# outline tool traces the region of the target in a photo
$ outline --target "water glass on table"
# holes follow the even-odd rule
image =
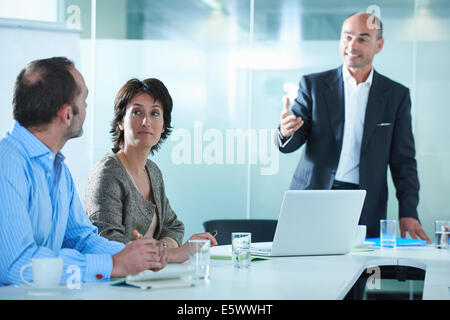
[[[397,226],[397,220],[380,220],[380,247],[383,248],[396,248]]]
[[[251,254],[250,255],[251,243],[251,233],[247,232],[233,232],[232,235],[232,260],[234,268],[248,268],[250,264],[250,260]]]
[[[188,240],[189,252],[189,269],[191,272],[191,278],[195,280],[209,279],[210,255],[210,240],[202,239],[200,240]]]
[[[450,224],[450,221],[446,221],[438,220],[436,221],[435,222],[435,244],[436,248],[441,249],[449,249]]]

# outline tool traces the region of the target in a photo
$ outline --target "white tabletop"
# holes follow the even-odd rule
[[[128,299],[137,300],[141,299],[184,300],[247,300],[338,299],[343,299],[363,271],[372,266],[397,265],[417,267],[425,270],[425,275],[423,299],[450,299],[450,251],[436,249],[432,246],[422,247],[387,249],[378,249],[368,252],[354,252],[344,255],[288,257],[274,258],[270,260],[260,261],[253,261],[248,269],[233,269],[230,260],[211,260],[210,279],[206,281],[197,281],[194,287],[151,290],[111,286],[109,282],[99,283],[83,283],[80,289],[74,289],[70,290],[65,288],[47,295],[37,295],[22,285],[18,286],[6,286],[0,288],[0,299],[119,299],[124,300]],[[213,255],[229,254],[230,246],[219,246],[211,249]]]

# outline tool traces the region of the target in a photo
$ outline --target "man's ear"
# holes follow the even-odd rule
[[[70,126],[73,118],[73,113],[72,106],[69,104],[63,104],[59,109],[57,113],[57,116],[59,120],[68,126]]]
[[[380,52],[382,49],[384,45],[384,38],[381,38],[377,40],[377,47],[376,54]]]

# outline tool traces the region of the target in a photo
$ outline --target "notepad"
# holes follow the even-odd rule
[[[232,261],[232,252],[231,245],[225,245],[221,246],[216,246],[212,248],[211,249],[210,259],[213,260],[220,260],[224,261],[228,260]],[[250,258],[251,261],[258,261],[269,260],[272,258],[270,257],[255,256],[251,255]],[[252,249],[254,249],[254,247],[252,244]]]
[[[110,284],[113,286],[123,287],[124,286],[140,288],[144,290],[151,289],[174,288],[187,287],[193,286],[193,283],[189,279],[190,272],[186,264],[168,264],[165,268],[159,271],[146,270],[140,273],[133,275],[129,275],[126,277],[112,280]]]
[[[211,260],[232,260],[232,256],[230,255],[212,255],[210,256]],[[250,258],[251,261],[260,261],[273,259],[270,257],[252,256]]]
[[[396,238],[396,243],[397,247],[419,247],[426,246],[427,244],[426,240],[413,239],[403,238]],[[375,247],[380,247],[380,239],[379,237],[377,238],[369,238],[365,240],[367,241],[376,243],[372,246]]]

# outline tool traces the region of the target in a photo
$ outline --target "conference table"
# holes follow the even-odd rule
[[[211,259],[209,280],[194,280],[194,285],[190,287],[142,290],[138,288],[112,286],[110,282],[90,283],[82,283],[80,289],[65,289],[46,295],[35,295],[24,285],[13,285],[0,287],[0,299],[57,299],[106,300],[300,300],[304,299],[315,300],[330,300],[343,299],[361,275],[374,267],[389,266],[402,266],[418,268],[425,271],[423,299],[450,300],[450,250],[437,249],[432,245],[424,247],[403,247],[381,249],[377,248],[369,251],[353,252],[343,255],[302,256],[292,257],[279,257],[266,260],[252,261],[248,269],[234,269],[230,260]],[[232,250],[229,245],[211,248],[211,257],[230,255]],[[251,245],[262,246],[266,243],[257,243]],[[376,272],[367,275],[371,277],[376,276]]]

